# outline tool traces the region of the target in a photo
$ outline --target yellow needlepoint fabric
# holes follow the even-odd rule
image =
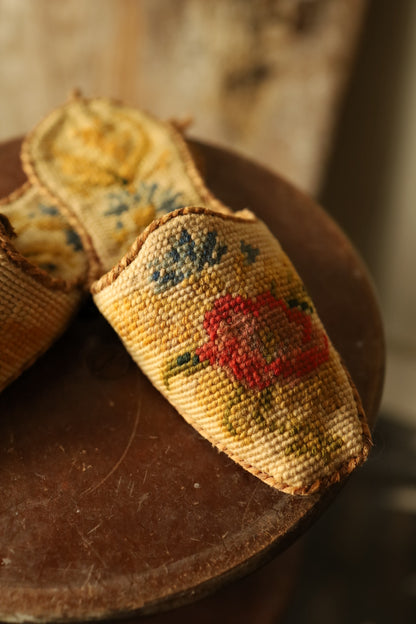
[[[358,396],[318,317],[314,305],[293,266],[267,227],[247,212],[231,216],[200,208],[184,208],[154,221],[138,239],[122,262],[91,287],[96,304],[118,333],[135,361],[187,421],[218,448],[265,482],[285,492],[296,494],[310,494],[337,481],[366,459],[370,444],[369,434]]]
[[[12,381],[44,352],[64,330],[81,302],[88,269],[88,263],[78,234],[62,216],[58,208],[43,198],[38,191],[27,184],[0,202],[0,391]]]
[[[106,99],[88,99],[78,96],[47,116],[25,140],[22,150],[22,162],[29,179],[40,187],[72,217],[76,217],[83,232],[84,246],[90,254],[91,265],[97,275],[110,270],[128,250],[140,232],[157,217],[182,207],[196,204],[220,211],[229,212],[206,188],[199,175],[183,138],[172,124],[164,123],[141,111]]]

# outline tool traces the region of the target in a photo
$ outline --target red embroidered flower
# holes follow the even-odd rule
[[[257,296],[255,300],[227,295],[217,300],[213,309],[205,313],[204,326],[210,340],[195,351],[200,361],[209,360],[211,365],[218,365],[232,372],[233,376],[250,388],[261,390],[271,385],[278,378],[301,377],[311,372],[328,359],[329,355],[328,339],[325,333],[313,325],[311,315],[295,307],[291,308],[282,300],[277,300],[269,290]]]

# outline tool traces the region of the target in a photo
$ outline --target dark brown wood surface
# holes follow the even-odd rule
[[[138,370],[107,323],[102,319],[89,300],[71,326],[54,347],[0,396],[0,619],[26,618],[47,620],[100,618],[137,613],[144,614],[188,602],[254,569],[290,545],[319,516],[340,488],[336,487],[322,496],[294,497],[272,489],[216,451],[186,423]],[[235,209],[251,207],[269,226],[291,258],[310,291],[323,322],[355,381],[371,425],[375,422],[383,383],[384,355],[383,332],[377,304],[365,267],[344,235],[322,209],[277,176],[240,157],[214,147],[192,143],[211,190]],[[3,144],[0,149],[0,196],[4,196],[25,180],[18,166],[19,141]]]

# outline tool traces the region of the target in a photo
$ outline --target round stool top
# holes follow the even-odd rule
[[[63,337],[30,369],[0,395],[0,620],[43,620],[105,618],[134,612],[147,613],[191,600],[251,570],[292,543],[307,528],[339,490],[337,486],[323,494],[304,497],[286,495],[267,486],[220,453],[190,427],[148,381],[131,360],[115,334],[89,300]],[[360,394],[370,425],[374,425],[382,388],[384,364],[383,332],[377,303],[365,268],[347,238],[320,207],[273,173],[227,151],[193,141],[192,146],[211,190],[233,209],[249,208],[265,221],[292,260],[312,296],[320,316],[334,344],[342,356]],[[4,196],[25,181],[19,163],[19,140],[0,145],[0,196]]]

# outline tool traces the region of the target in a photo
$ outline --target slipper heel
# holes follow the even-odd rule
[[[128,250],[136,238],[154,219],[187,205],[200,205],[226,214],[232,212],[212,195],[204,184],[182,135],[173,123],[163,122],[144,112],[104,98],[87,99],[77,94],[68,103],[50,113],[26,138],[22,147],[22,163],[28,178],[67,214],[68,218],[77,219],[79,231],[83,232],[84,244],[95,256],[91,263],[97,276],[109,271]]]

